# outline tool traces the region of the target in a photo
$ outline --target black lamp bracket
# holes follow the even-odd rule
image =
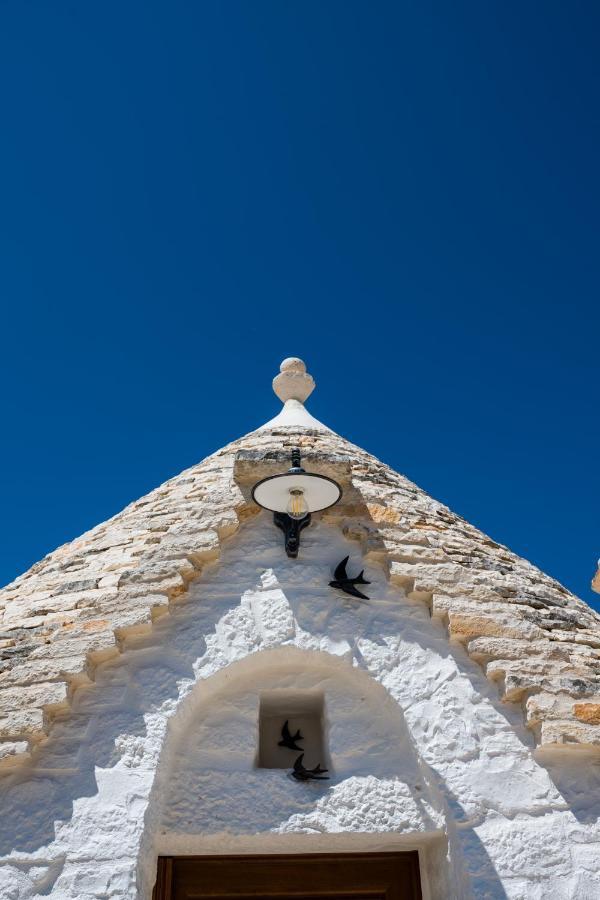
[[[303,519],[294,519],[286,513],[278,512],[274,512],[274,523],[284,532],[286,554],[291,558],[297,558],[300,544],[300,531],[310,524],[311,516],[309,512]],[[291,467],[288,471],[288,474],[304,474],[305,472],[301,464],[301,452],[300,448],[293,448],[291,451]]]
[[[301,453],[300,448],[293,448],[291,452],[291,459],[292,465],[290,469],[288,470],[288,474],[304,474],[305,472],[304,468],[301,465]]]
[[[293,558],[297,558],[300,544],[300,532],[311,523],[311,514],[309,513],[301,519],[295,519],[291,517],[286,513],[280,512],[274,512],[274,524],[284,532],[285,544],[285,549],[288,557]]]

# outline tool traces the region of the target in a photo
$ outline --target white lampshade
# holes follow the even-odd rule
[[[286,513],[290,499],[290,491],[301,490],[309,512],[316,512],[327,508],[335,504],[341,497],[342,491],[339,485],[333,480],[327,477],[313,473],[299,472],[291,472],[268,477],[257,483],[252,490],[252,497],[259,506],[274,512]]]

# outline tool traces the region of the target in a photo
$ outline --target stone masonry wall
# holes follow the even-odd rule
[[[44,896],[57,900],[151,900],[159,855],[418,850],[425,900],[591,900],[600,896],[600,760],[584,753],[537,754],[517,707],[500,702],[495,689],[459,643],[449,642],[441,621],[389,579],[385,560],[364,560],[360,546],[334,525],[316,521],[304,532],[303,554],[289,560],[270,516],[265,512],[243,524],[235,538],[225,543],[220,560],[191,585],[186,600],[157,622],[151,632],[128,641],[124,653],[96,667],[95,682],[76,691],[71,708],[56,717],[51,734],[31,761],[0,778],[0,899],[23,900]],[[258,767],[261,702],[276,693],[294,730],[294,699],[305,692],[322,697],[323,744],[302,727],[306,762],[328,767],[328,782],[297,783],[287,768]],[[329,586],[330,573],[346,554],[352,574],[364,566],[369,600],[359,603]],[[285,759],[290,768],[296,752]]]
[[[450,638],[461,642],[497,684],[503,699],[522,703],[527,723],[540,745],[600,747],[600,617],[556,581],[477,530],[383,463],[331,432],[298,428],[274,428],[253,433],[230,445],[165,484],[73,542],[54,551],[0,592],[0,764],[9,765],[26,756],[45,736],[55,715],[66,710],[77,687],[93,679],[95,665],[120,652],[129,637],[152,628],[152,622],[184,598],[189,584],[220,552],[221,542],[236,532],[240,522],[258,511],[250,499],[250,487],[259,477],[284,469],[292,446],[301,445],[306,469],[332,475],[345,487],[342,502],[323,514],[324,521],[338,524],[346,536],[358,540],[365,555],[385,563],[392,581],[446,622]]]

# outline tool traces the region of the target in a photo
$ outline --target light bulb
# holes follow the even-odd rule
[[[294,519],[302,519],[308,514],[308,506],[302,490],[298,488],[293,488],[289,490],[290,498],[286,509],[289,516]]]

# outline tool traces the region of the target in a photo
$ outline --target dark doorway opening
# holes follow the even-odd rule
[[[159,857],[157,878],[152,900],[256,900],[260,898],[267,900],[422,900],[417,851],[392,853],[283,854],[269,855]]]

